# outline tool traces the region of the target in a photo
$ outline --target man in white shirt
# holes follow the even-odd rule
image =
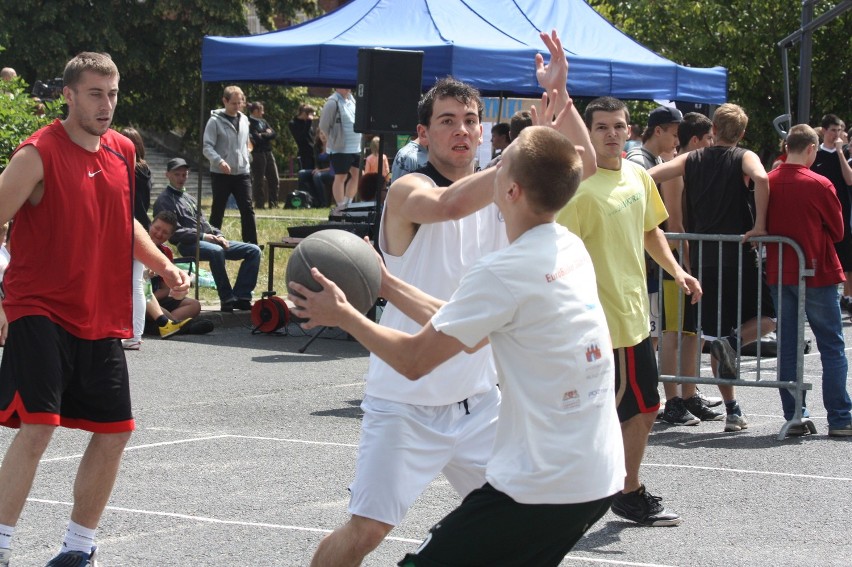
[[[576,190],[584,171],[579,154],[569,139],[547,127],[529,127],[505,151],[500,165],[472,178],[476,181],[493,178],[493,198],[504,220],[510,246],[482,259],[471,268],[447,304],[384,272],[382,294],[421,326],[415,334],[385,328],[368,321],[350,306],[340,289],[314,269],[314,277],[325,289],[316,295],[295,283],[290,287],[307,299],[292,298],[310,326],[339,325],[410,381],[434,381],[431,372],[462,351],[474,353],[490,341],[504,398],[492,454],[487,464],[485,485],[469,493],[460,506],[434,526],[419,549],[402,560],[398,565],[558,565],[583,534],[607,512],[612,496],[623,487],[624,461],[612,379],[614,368],[608,328],[597,294],[592,262],[580,239],[554,222],[555,216]]]

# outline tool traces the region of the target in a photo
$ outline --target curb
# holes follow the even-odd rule
[[[218,305],[203,305],[198,319],[209,320],[213,322],[214,326],[218,329],[223,328],[250,327],[252,324],[250,311],[220,312]]]

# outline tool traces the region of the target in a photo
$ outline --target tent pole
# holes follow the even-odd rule
[[[197,161],[198,167],[196,221],[196,243],[195,258],[196,274],[195,299],[198,300],[200,292],[200,279],[199,275],[200,269],[200,243],[202,236],[202,212],[201,208],[202,196],[202,166],[204,157],[203,154],[203,140],[205,121],[204,123],[205,114],[204,110],[205,96],[205,84],[202,78],[200,89],[200,110],[199,131],[200,141],[199,150],[200,154]]]
[[[501,121],[502,115],[503,101],[504,93],[501,91],[498,96],[499,96],[498,103],[498,108],[497,119],[495,123],[500,123]]]

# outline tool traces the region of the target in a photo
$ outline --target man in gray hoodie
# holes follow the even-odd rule
[[[229,86],[224,89],[223,100],[224,108],[213,110],[204,131],[203,140],[203,154],[209,160],[212,183],[213,200],[211,208],[210,223],[217,228],[221,228],[225,209],[229,196],[233,195],[240,211],[241,223],[242,241],[257,244],[257,234],[255,216],[252,201],[252,188],[250,172],[249,143],[249,119],[241,110],[245,105],[245,97],[243,92],[238,86]]]

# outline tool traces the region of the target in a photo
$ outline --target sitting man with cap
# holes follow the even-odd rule
[[[252,293],[256,285],[261,256],[261,249],[254,244],[228,240],[220,230],[210,225],[202,212],[200,216],[200,228],[202,234],[200,242],[200,259],[208,262],[214,279],[220,300],[221,311],[250,310]],[[169,185],[159,196],[154,205],[153,211],[155,215],[164,210],[173,212],[177,216],[178,228],[168,241],[177,246],[179,253],[185,256],[195,256],[195,248],[199,226],[197,201],[184,189],[188,176],[189,168],[187,162],[180,158],[174,158],[168,161],[166,175],[169,180]],[[225,266],[225,260],[242,260],[234,286],[232,288]]]

